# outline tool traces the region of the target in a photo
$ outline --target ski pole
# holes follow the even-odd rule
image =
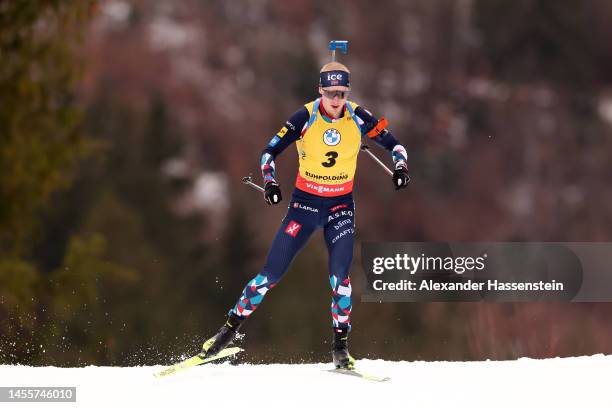
[[[392,171],[375,155],[371,152],[369,147],[367,144],[363,144],[360,149],[365,152],[377,163],[390,175],[393,176],[393,171]]]
[[[252,176],[250,175],[242,178],[242,183],[243,183],[250,186],[255,189],[260,191],[264,193],[265,189],[257,184],[252,182]]]
[[[378,164],[390,175],[393,176],[393,172],[377,157],[371,152],[369,147],[367,144],[363,144],[360,149],[365,152]],[[242,183],[262,192],[265,192],[265,189],[252,181],[252,176],[249,175],[242,178]]]

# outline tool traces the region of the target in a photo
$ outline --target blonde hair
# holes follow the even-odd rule
[[[348,68],[344,65],[336,61],[325,64],[321,69],[320,72],[333,71],[342,71],[346,72],[350,74],[350,72]]]

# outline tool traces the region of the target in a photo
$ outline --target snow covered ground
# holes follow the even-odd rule
[[[611,377],[612,367],[612,356],[597,356],[542,360],[521,359],[517,361],[497,362],[394,362],[378,360],[358,360],[358,367],[368,373],[391,377],[390,381],[383,383],[369,382],[358,378],[326,372],[332,364],[272,365],[232,365],[228,363],[196,367],[166,378],[157,379],[152,376],[162,367],[140,367],[126,368],[104,367],[68,368],[13,366],[0,366],[0,386],[77,386],[77,403],[51,403],[53,407],[264,407],[448,407],[612,407]],[[0,403],[0,406],[40,407],[41,403]]]

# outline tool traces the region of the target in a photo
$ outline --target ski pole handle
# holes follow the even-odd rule
[[[252,182],[252,178],[250,175],[242,178],[242,183],[250,186],[255,189],[260,191],[263,192],[265,191],[264,188],[255,183]]]
[[[382,161],[371,152],[368,145],[367,144],[363,144],[360,149],[365,152],[377,163],[390,175],[393,176],[393,171],[386,166]]]

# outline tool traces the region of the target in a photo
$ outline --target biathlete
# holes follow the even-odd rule
[[[351,329],[350,319],[352,290],[349,275],[353,254],[355,227],[355,212],[352,191],[358,155],[363,137],[372,139],[391,153],[394,162],[393,183],[396,189],[405,188],[409,181],[406,150],[387,129],[387,122],[383,117],[379,120],[364,108],[346,99],[350,91],[349,69],[341,63],[332,62],[323,66],[320,72],[319,91],[321,97],[295,112],[262,152],[261,170],[265,186],[264,198],[269,205],[281,203],[282,193],[275,177],[275,158],[291,144],[296,143],[299,161],[299,171],[287,213],[273,241],[262,270],[247,283],[239,299],[229,312],[227,321],[215,336],[206,341],[203,346],[203,356],[213,356],[233,342],[241,325],[257,308],[269,290],[273,288],[283,276],[294,258],[315,230],[322,228],[329,255],[329,278],[332,290],[331,312],[333,331],[332,357],[336,368],[353,369],[355,360],[348,352],[348,334]]]

